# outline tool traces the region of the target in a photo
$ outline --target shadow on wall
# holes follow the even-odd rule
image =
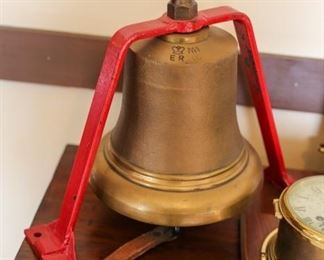
[[[292,111],[274,110],[274,115],[285,162],[287,168],[291,169],[304,170],[302,169],[318,172],[324,172],[324,154],[319,152],[318,148],[321,143],[324,143],[324,115]],[[264,147],[262,138],[254,108],[248,107],[238,106],[237,111],[240,130],[243,136],[251,143],[258,153],[264,166],[268,166],[268,162]]]
[[[303,154],[303,158],[305,162],[305,168],[308,169],[312,169],[319,170],[324,173],[324,154],[319,151],[320,144],[324,144],[324,119],[323,117],[319,126],[318,133],[316,136],[313,136],[309,139],[307,151]]]
[[[319,172],[324,172],[324,153],[321,153],[319,149],[321,144],[324,144],[324,119],[323,116],[319,125],[318,132],[316,136],[312,136],[309,140],[308,147],[307,151],[303,154],[303,157],[305,161],[305,168],[308,169],[318,169],[321,171]],[[322,100],[322,105],[324,108],[324,95],[323,93]],[[315,150],[316,152],[313,151]]]

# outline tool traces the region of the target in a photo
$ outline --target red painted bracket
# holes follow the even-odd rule
[[[286,171],[275,125],[271,107],[251,22],[245,14],[228,7],[221,7],[200,11],[197,17],[191,20],[181,21],[173,20],[165,15],[158,19],[124,27],[115,33],[107,47],[103,63],[90,109],[79,148],[76,155],[62,204],[59,218],[51,223],[32,227],[25,231],[26,238],[36,254],[43,259],[76,259],[74,244],[74,229],[88,183],[90,173],[112,101],[129,46],[136,41],[147,38],[160,36],[172,33],[190,33],[212,24],[229,21],[233,21],[240,47],[242,67],[257,114],[270,166],[266,171],[266,176],[275,184],[282,187],[288,185],[291,181]]]

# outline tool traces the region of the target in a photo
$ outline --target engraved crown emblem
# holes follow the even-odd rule
[[[172,49],[172,54],[177,55],[183,55],[185,50],[185,47],[177,45],[178,46],[173,46]]]

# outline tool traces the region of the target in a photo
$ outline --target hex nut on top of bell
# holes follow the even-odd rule
[[[188,20],[192,19],[197,16],[198,12],[198,6],[196,1],[194,0],[170,0],[168,4],[167,11],[167,16],[175,20]]]

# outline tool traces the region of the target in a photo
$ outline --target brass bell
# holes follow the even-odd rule
[[[194,226],[216,222],[239,214],[244,210],[262,182],[262,167],[258,156],[249,143],[242,137],[238,126],[236,113],[237,71],[238,47],[235,38],[225,31],[215,27],[206,27],[196,32],[185,34],[172,34],[161,37],[137,42],[131,46],[124,69],[122,109],[117,124],[113,130],[104,137],[99,148],[92,173],[91,184],[97,194],[109,207],[126,216],[143,222],[168,226]]]

